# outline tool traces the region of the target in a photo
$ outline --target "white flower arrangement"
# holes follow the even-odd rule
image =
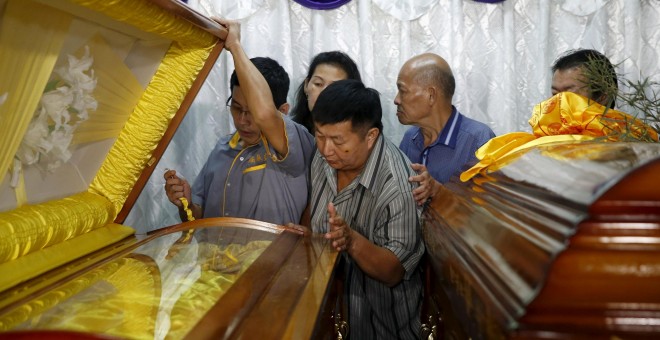
[[[14,173],[21,167],[35,164],[43,170],[52,171],[70,159],[71,155],[70,146],[74,132],[78,125],[88,119],[88,112],[96,110],[98,104],[92,94],[96,86],[96,80],[92,67],[93,59],[90,55],[89,49],[86,45],[84,56],[79,59],[72,55],[68,55],[66,65],[56,68],[46,87],[20,146],[15,156]]]

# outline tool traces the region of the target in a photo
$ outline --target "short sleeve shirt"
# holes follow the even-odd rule
[[[424,140],[420,127],[412,127],[406,131],[400,144],[401,149],[413,163],[425,164],[430,175],[440,183],[447,183],[453,175],[457,175],[477,161],[475,153],[482,145],[495,136],[493,132],[487,125],[464,116],[452,106],[452,113],[447,123],[435,141],[427,147],[424,146]]]
[[[203,217],[216,217],[225,216],[249,218],[277,224],[298,223],[307,203],[308,189],[307,179],[308,170],[315,147],[314,140],[304,127],[284,117],[284,121],[289,153],[278,158],[274,149],[263,139],[257,144],[242,148],[238,133],[221,138],[210,155],[192,187],[192,201],[203,208]]]
[[[358,232],[375,244],[390,250],[400,261],[406,272],[401,283],[392,288],[364,274],[353,260],[347,255],[347,277],[345,291],[349,307],[349,323],[351,327],[351,338],[358,339],[387,338],[410,339],[418,337],[419,323],[419,311],[421,300],[421,281],[417,266],[424,251],[419,217],[421,212],[412,195],[413,185],[407,179],[414,173],[406,156],[392,143],[380,136],[371,153],[363,171],[352,183],[338,192],[336,170],[329,166],[318,151],[314,155],[311,171],[312,192],[310,202],[311,225],[314,232],[325,233],[329,229],[327,210],[328,203],[333,202],[339,215],[343,217],[352,229]]]

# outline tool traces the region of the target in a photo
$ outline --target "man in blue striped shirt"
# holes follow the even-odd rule
[[[335,249],[341,251],[346,261],[344,296],[348,305],[349,335],[351,339],[415,339],[419,337],[422,284],[418,263],[424,252],[419,217],[422,209],[415,204],[412,193],[415,183],[409,183],[408,178],[414,174],[409,161],[399,148],[382,135],[382,111],[378,93],[356,80],[342,80],[329,85],[320,95],[312,112],[317,148],[311,167],[311,197],[308,203],[311,222],[305,221],[315,233],[323,233]]]
[[[402,66],[397,79],[398,92],[393,103],[397,106],[397,116],[401,124],[414,126],[407,130],[400,144],[401,149],[413,163],[413,168],[420,174],[409,179],[420,184],[413,193],[418,204],[423,204],[429,197],[433,197],[441,187],[441,183],[447,182],[452,176],[461,172],[466,165],[476,161],[475,151],[491,138],[495,136],[492,130],[484,124],[464,116],[452,104],[452,99],[455,89],[455,80],[449,66],[445,60],[436,54],[428,53],[413,57]]]

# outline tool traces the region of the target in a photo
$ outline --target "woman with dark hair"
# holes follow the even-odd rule
[[[300,85],[296,93],[295,104],[291,113],[291,116],[294,121],[306,127],[310,133],[313,133],[314,128],[312,120],[311,111],[314,106],[318,96],[327,86],[336,81],[346,79],[350,79],[361,80],[360,74],[356,64],[347,54],[339,51],[321,52],[315,56],[310,64],[306,78]]]

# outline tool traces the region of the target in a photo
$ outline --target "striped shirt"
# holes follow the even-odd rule
[[[310,204],[313,232],[324,233],[329,230],[327,208],[329,202],[333,202],[338,213],[354,231],[358,232],[375,244],[390,250],[399,259],[405,270],[404,280],[392,288],[366,275],[345,252],[346,268],[345,297],[349,313],[349,336],[354,339],[418,339],[422,293],[422,284],[417,264],[424,252],[419,218],[421,211],[412,196],[413,185],[407,179],[414,173],[407,158],[396,146],[380,135],[373,149],[362,173],[338,194],[336,170],[329,166],[317,150],[312,161],[311,174],[312,191]]]
[[[424,146],[424,138],[419,127],[412,127],[406,131],[399,146],[413,163],[425,164],[430,175],[440,183],[447,183],[453,175],[457,175],[477,161],[475,154],[476,150],[496,135],[487,125],[464,116],[452,105],[452,113],[445,126],[435,141],[427,147]]]

